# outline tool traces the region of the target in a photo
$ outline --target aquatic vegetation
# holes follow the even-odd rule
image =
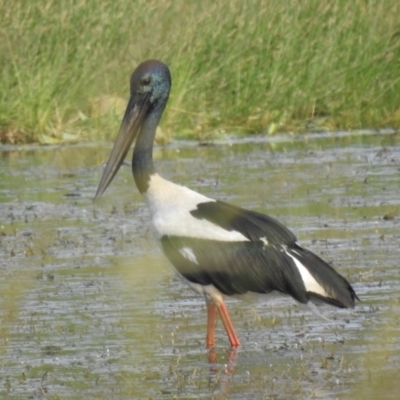
[[[164,142],[171,135],[203,140],[222,136],[225,132],[240,134],[258,132],[346,129],[400,126],[399,78],[400,36],[398,21],[400,3],[395,0],[384,1],[318,2],[307,0],[300,2],[283,2],[279,0],[244,2],[237,0],[191,2],[179,1],[111,1],[77,0],[66,2],[33,0],[29,3],[20,0],[11,2],[0,1],[2,24],[0,32],[0,141],[9,143],[24,142],[56,143],[82,140],[109,139],[118,127],[121,116],[121,105],[128,96],[127,83],[131,72],[139,62],[152,57],[162,60],[170,66],[173,77],[173,89],[167,114],[163,121]]]

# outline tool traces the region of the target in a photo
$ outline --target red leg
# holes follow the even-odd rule
[[[206,346],[209,350],[210,349],[214,348],[215,342],[215,336],[216,314],[216,307],[214,303],[210,301],[206,301],[207,309],[207,331]]]
[[[231,320],[227,309],[225,303],[222,301],[216,305],[218,311],[221,318],[227,334],[232,348],[236,348],[240,347],[240,342],[238,336],[237,336]]]

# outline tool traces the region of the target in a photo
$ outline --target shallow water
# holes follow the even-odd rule
[[[110,149],[109,143],[60,147],[2,147],[0,154],[0,399],[132,399],[187,399],[398,398],[400,363],[400,181],[400,135],[382,132],[355,134],[316,134],[293,138],[285,135],[218,142],[206,147],[190,142],[178,142],[155,151],[157,168],[163,176],[213,197],[267,213],[279,219],[295,232],[301,244],[325,258],[350,280],[362,301],[354,310],[338,310],[325,305],[319,310],[332,321],[328,322],[284,297],[267,302],[261,297],[251,302],[227,301],[242,344],[239,352],[230,352],[225,334],[219,323],[215,355],[204,349],[206,321],[204,301],[177,279],[152,237],[147,210],[133,183],[130,167],[123,168],[101,200],[94,205],[92,200]]]

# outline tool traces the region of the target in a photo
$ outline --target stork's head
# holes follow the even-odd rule
[[[95,200],[100,198],[117,173],[125,158],[127,153],[136,137],[141,132],[144,122],[149,119],[154,118],[157,123],[164,109],[169,96],[171,84],[171,77],[169,69],[166,65],[159,61],[155,60],[147,60],[139,65],[131,75],[130,84],[130,97],[121,125],[118,135],[108,161],[96,193]]]
[[[156,60],[147,60],[139,65],[132,74],[130,80],[131,100],[135,99],[138,104],[147,102],[150,107],[157,106],[164,103],[164,107],[169,95],[171,84],[171,77],[169,69],[164,63]]]

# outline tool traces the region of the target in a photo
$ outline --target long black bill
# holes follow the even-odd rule
[[[131,96],[126,109],[124,117],[122,121],[121,126],[112,150],[108,161],[100,182],[94,199],[95,201],[100,198],[117,173],[141,127],[144,117],[146,114],[146,99],[138,102]]]

